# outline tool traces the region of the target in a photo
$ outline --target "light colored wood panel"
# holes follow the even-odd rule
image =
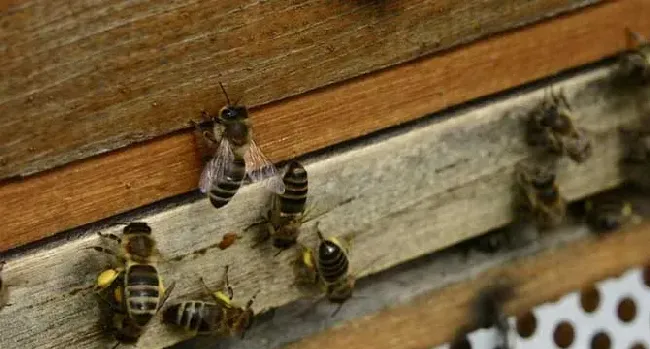
[[[540,90],[509,98],[441,119],[432,120],[373,139],[368,139],[366,143],[308,164],[311,201],[322,215],[317,219],[325,235],[354,234],[353,269],[365,265],[379,254],[384,256],[365,273],[381,270],[445,247],[512,221],[512,166],[529,155],[522,136],[522,117],[524,112],[537,105],[544,93]],[[251,250],[251,233],[224,252],[215,247],[225,233],[239,231],[256,220],[265,209],[266,196],[259,184],[243,187],[226,209],[215,211],[205,199],[148,215],[143,218],[152,225],[167,262],[161,270],[166,279],[178,281],[173,300],[199,290],[197,274],[205,276],[209,282],[216,282],[224,265],[232,265],[231,279],[242,299],[260,287],[256,310],[279,306],[303,296],[292,284],[290,260],[295,257],[290,251],[275,257],[268,246]],[[29,346],[45,343],[51,348],[86,347],[97,340],[98,330],[90,320],[98,314],[88,288],[100,268],[101,258],[81,249],[98,240],[93,235],[17,257],[7,265],[7,278],[29,278],[30,286],[17,288],[14,294],[15,305],[0,313],[0,319],[12,318],[12,322],[0,328],[0,347],[19,342]],[[568,199],[576,199],[620,184],[622,180],[617,164],[621,154],[618,127],[639,122],[639,100],[649,101],[646,91],[638,90],[639,95],[601,94],[608,84],[609,68],[603,68],[573,78],[562,83],[576,112],[576,122],[587,129],[594,142],[594,157],[579,166],[567,161],[561,163],[558,181]],[[153,326],[141,341],[140,348],[156,348],[174,343],[180,339],[158,326]],[[309,245],[315,242],[313,221],[306,224],[300,241]],[[77,335],[78,340],[72,343],[58,331]],[[66,317],[65,328],[50,326],[62,317]],[[106,231],[117,232],[118,226]]]
[[[640,15],[650,4],[644,1],[626,0],[602,5],[518,31],[471,44],[460,49],[377,73],[314,93],[259,109],[253,115],[256,130],[264,150],[275,160],[291,158],[328,145],[420,117],[425,114],[474,98],[503,90],[573,66],[587,63],[620,51],[624,46],[624,26],[650,32],[650,18]],[[0,186],[0,202],[9,203],[0,206],[0,225],[7,227],[6,233],[0,231],[0,251],[34,241],[60,231],[98,220],[175,195],[195,189],[201,164],[196,160],[193,137],[187,133],[161,138],[102,156]]]
[[[432,348],[451,340],[459,327],[466,325],[472,302],[479,289],[499,277],[508,277],[515,281],[517,297],[505,306],[510,315],[521,315],[534,306],[555,300],[568,292],[579,290],[597,281],[616,276],[631,267],[646,266],[650,271],[650,258],[646,249],[650,242],[650,223],[599,240],[593,239],[571,243],[560,248],[534,255],[482,273],[469,280],[423,295],[409,304],[399,306],[356,320],[284,347],[288,349],[345,348],[356,348],[391,349],[397,346],[404,349]]]
[[[0,178],[33,173],[187,127],[189,119],[198,119],[202,107],[216,112],[225,100],[216,87],[218,79],[226,82],[233,97],[244,97],[247,104],[256,106],[295,95],[476,39],[488,34],[510,29],[598,1],[594,0],[513,0],[505,8],[499,0],[446,1],[404,0],[385,2],[334,2],[323,0],[293,2],[279,1],[236,1],[228,0],[156,2],[145,1],[26,0],[2,12],[0,39],[4,44],[0,62],[0,139],[5,140],[0,152]],[[270,133],[267,142],[287,135]]]

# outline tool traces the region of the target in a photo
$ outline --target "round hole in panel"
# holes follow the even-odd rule
[[[645,345],[642,343],[635,343],[629,348],[632,349],[647,349]]]
[[[636,313],[636,305],[633,299],[626,297],[620,301],[618,305],[617,312],[618,318],[622,321],[626,323],[630,322],[635,319]]]
[[[556,345],[562,348],[567,348],[573,343],[575,335],[573,325],[567,321],[563,321],[556,325],[553,335],[553,339]]]
[[[537,325],[537,319],[531,311],[528,312],[521,316],[517,318],[516,322],[516,326],[517,332],[522,338],[528,338],[532,336],[535,332]]]
[[[583,310],[587,313],[591,313],[597,310],[600,303],[600,294],[597,288],[590,286],[582,291],[580,295],[580,303]]]
[[[608,335],[604,332],[598,332],[592,337],[591,342],[591,349],[610,349],[611,347],[611,341]]]

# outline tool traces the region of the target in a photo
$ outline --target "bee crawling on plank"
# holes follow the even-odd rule
[[[161,308],[173,290],[175,282],[165,289],[162,279],[158,272],[157,264],[159,253],[149,225],[141,222],[134,222],[124,226],[122,238],[112,234],[104,234],[98,233],[100,237],[109,239],[119,244],[121,250],[117,251],[99,246],[91,246],[90,249],[113,256],[118,260],[118,266],[105,270],[99,274],[95,288],[97,293],[108,305],[113,313],[113,327],[115,337],[118,341],[116,347],[121,343],[135,343],[151,320]]]
[[[641,219],[634,211],[632,204],[630,202],[617,198],[597,198],[595,199],[589,199],[585,201],[586,222],[592,231],[598,234],[602,234],[618,230],[628,225],[639,223]]]
[[[573,118],[573,113],[564,93],[561,91],[555,95],[551,87],[550,99],[546,97],[539,107],[532,111],[527,121],[526,136],[528,145],[539,147],[552,154],[559,156],[567,156],[576,162],[582,163],[592,156],[592,147],[590,139],[587,136],[585,130],[577,128],[574,124]]]
[[[286,190],[282,193],[274,193],[272,197],[270,208],[261,222],[253,224],[249,227],[263,225],[263,233],[261,241],[264,241],[270,238],[274,247],[283,250],[292,247],[296,242],[299,235],[302,224],[308,220],[306,207],[308,190],[308,175],[306,170],[299,162],[294,160],[288,163],[282,179]]]
[[[252,325],[255,314],[251,308],[254,301],[259,291],[252,296],[245,306],[239,306],[232,303],[233,291],[228,281],[228,266],[226,266],[224,276],[224,288],[216,291],[211,290],[204,282],[203,279],[200,280],[207,293],[212,297],[213,301],[189,300],[174,304],[170,306],[163,311],[163,322],[167,324],[179,327],[195,335],[215,335],[225,337],[229,337],[239,335],[243,338],[245,333]],[[227,290],[225,294],[223,290]]]
[[[537,225],[541,229],[546,229],[556,227],[564,221],[566,216],[566,202],[560,193],[556,180],[555,168],[550,164],[519,162],[515,170],[516,182],[518,189],[520,198],[518,202],[519,208],[525,210],[526,214],[532,216]]]
[[[628,28],[626,28],[626,32],[628,40],[628,47],[632,46],[630,50],[621,56],[619,66],[621,75],[631,80],[632,82],[640,84],[646,84],[650,83],[650,43],[647,38],[638,33],[632,31]]]
[[[303,246],[303,251],[299,258],[294,262],[294,273],[296,277],[296,284],[305,284],[318,285],[325,296],[316,300],[317,302],[324,298],[338,305],[336,309],[331,316],[335,316],[346,301],[352,297],[356,281],[356,276],[350,273],[350,264],[349,255],[352,237],[346,238],[333,237],[325,238],[316,223],[316,230],[319,241],[318,246],[316,251]],[[372,261],[373,264],[378,258]]]
[[[285,188],[276,168],[261,151],[254,140],[250,121],[248,117],[248,109],[244,106],[231,103],[223,85],[219,83],[222,90],[227,100],[227,105],[222,108],[217,116],[211,116],[204,112],[203,116],[210,121],[211,128],[206,129],[195,123],[191,122],[201,134],[209,149],[214,151],[213,156],[206,164],[201,174],[199,186],[202,193],[207,193],[210,201],[215,208],[220,208],[226,205],[241,187],[243,180],[247,175],[253,182],[265,181],[267,188],[275,193],[283,193]]]

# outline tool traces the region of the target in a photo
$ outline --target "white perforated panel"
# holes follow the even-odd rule
[[[525,339],[517,331],[517,321],[510,317],[511,329],[510,344],[512,348],[541,349],[558,348],[631,349],[650,348],[650,285],[650,271],[639,268],[628,271],[620,277],[598,282],[595,286],[595,290],[570,293],[555,303],[542,304],[531,311],[536,321],[534,332]],[[494,349],[500,342],[494,329],[481,329],[468,334],[472,349]],[[440,349],[448,349],[450,345],[446,344],[438,347]],[[518,330],[524,334],[523,330]]]

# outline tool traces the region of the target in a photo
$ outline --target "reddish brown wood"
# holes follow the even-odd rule
[[[243,97],[248,105],[257,106],[338,82],[492,34],[541,20],[551,15],[594,3],[599,0],[510,0],[507,7],[502,0],[429,1],[425,0],[357,1],[253,1],[215,0],[170,2],[152,1],[23,0],[10,5],[5,5],[0,17],[0,124],[0,178],[34,173],[185,128],[189,120],[198,118],[202,108],[217,111],[225,100],[217,88],[217,81],[224,81],[234,98]],[[309,138],[291,139],[290,147]],[[301,123],[301,128],[311,128],[311,124]],[[285,136],[273,134],[274,141]]]

